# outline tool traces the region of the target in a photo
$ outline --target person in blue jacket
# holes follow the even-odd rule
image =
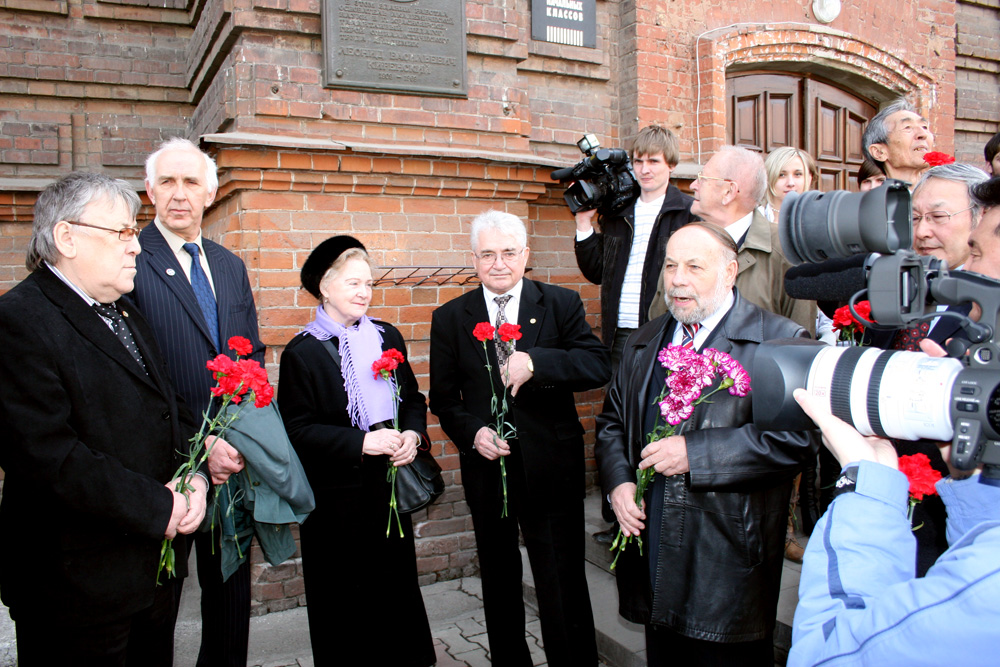
[[[914,564],[916,543],[907,517],[908,479],[898,469],[897,455],[888,440],[866,437],[830,413],[827,403],[798,388],[794,397],[822,431],[824,442],[844,468],[836,487],[840,491],[816,527],[805,553],[788,665],[996,665],[1000,636],[1000,501],[1000,488],[980,483],[978,476],[953,469],[936,487],[948,511],[947,536],[950,547],[922,578],[916,578]],[[928,344],[923,351],[939,356],[944,353]]]

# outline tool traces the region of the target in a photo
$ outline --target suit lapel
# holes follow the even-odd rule
[[[210,268],[214,285],[217,309],[219,332],[222,346],[228,339],[228,332],[226,328],[229,319],[226,315],[231,311],[233,291],[229,289],[228,275],[222,264],[224,251],[220,246],[203,239],[204,252]]]
[[[522,336],[516,345],[516,349],[526,351],[536,346],[539,333],[547,309],[541,304],[542,294],[533,281],[522,278],[522,289],[518,314],[518,322]]]
[[[198,303],[191,285],[172,250],[155,225],[151,223],[140,235],[143,254],[147,255],[146,261],[155,277],[163,282],[174,295],[205,338],[210,341],[213,349],[217,346],[207,327],[204,316]]]
[[[497,362],[495,351],[489,341],[485,347],[488,352],[484,350],[484,346],[473,334],[475,326],[482,322],[489,322],[489,317],[482,285],[472,292],[468,293],[468,297],[465,310],[465,317],[462,323],[463,333],[471,343],[479,356],[481,363],[485,365],[488,363],[496,368]]]
[[[153,380],[140,367],[102,318],[80,297],[46,267],[38,271],[40,288],[55,305],[60,308],[70,325],[102,352],[137,378],[152,387],[158,388]],[[148,348],[143,346],[139,349],[145,353]],[[144,359],[153,359],[144,355]]]

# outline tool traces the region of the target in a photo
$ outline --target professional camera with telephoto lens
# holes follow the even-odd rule
[[[781,206],[779,231],[785,256],[794,264],[872,253],[864,263],[867,287],[850,298],[851,310],[859,299],[869,299],[873,323],[860,318],[864,326],[879,329],[909,328],[937,317],[957,317],[967,340],[957,335],[948,345],[948,357],[932,357],[923,353],[860,347],[834,347],[812,341],[770,341],[760,346],[754,362],[754,423],[763,430],[798,430],[816,427],[794,401],[792,390],[803,386],[813,395],[828,399],[832,413],[865,434],[906,440],[927,439],[952,442],[952,466],[965,471],[983,466],[981,481],[1000,487],[1000,347],[997,343],[1000,282],[974,273],[950,270],[937,258],[917,255],[910,247],[912,237],[910,195],[905,183],[888,179],[883,186],[864,193],[810,191],[797,196],[791,192]],[[982,312],[978,323],[958,311],[939,312],[937,305],[956,306],[975,302]]]
[[[551,178],[562,183],[572,182],[565,192],[564,197],[572,213],[596,209],[601,216],[614,216],[632,205],[640,194],[640,188],[634,174],[628,152],[622,149],[602,149],[595,135],[587,134],[577,144],[586,157],[574,166],[552,171]]]

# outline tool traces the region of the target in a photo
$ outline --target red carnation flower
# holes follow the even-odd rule
[[[905,474],[909,481],[909,494],[914,501],[922,501],[925,495],[937,495],[935,485],[942,477],[941,473],[931,466],[929,458],[923,453],[899,457],[899,470]]]
[[[228,346],[240,356],[246,356],[252,353],[252,344],[247,338],[240,336],[233,336],[228,341]]]
[[[481,322],[475,326],[473,333],[474,337],[481,342],[493,339],[495,334],[495,329],[489,322]]]
[[[936,151],[932,151],[924,154],[923,158],[926,163],[932,167],[954,163],[956,158],[946,153]]]
[[[381,375],[384,379],[388,380],[391,374],[405,359],[402,353],[394,348],[383,351],[382,356],[372,364],[372,371],[376,379]]]
[[[523,337],[520,331],[520,325],[505,323],[500,325],[499,330],[499,334],[502,342],[507,342],[519,340]]]

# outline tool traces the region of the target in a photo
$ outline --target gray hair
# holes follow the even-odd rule
[[[727,145],[719,148],[719,154],[726,156],[722,166],[723,172],[723,177],[736,183],[744,197],[752,200],[752,207],[762,204],[767,190],[767,177],[762,157],[757,153],[742,147]]]
[[[885,163],[874,158],[869,151],[869,147],[874,144],[888,144],[890,128],[886,125],[888,117],[897,112],[904,111],[916,113],[915,107],[904,98],[899,98],[882,109],[873,117],[869,121],[862,135],[862,148],[865,157],[885,173]]]
[[[514,237],[523,249],[527,244],[527,234],[525,226],[522,220],[513,214],[491,209],[476,216],[472,222],[470,234],[471,249],[478,252],[480,233],[486,229],[493,229],[502,234]]]
[[[986,182],[990,177],[982,170],[967,163],[952,163],[933,167],[922,174],[913,191],[914,196],[930,179],[934,178],[961,183],[966,186],[969,202],[971,206],[972,226],[976,226],[983,208],[982,203],[975,195],[974,191],[977,185]]]
[[[218,182],[217,165],[214,159],[202,151],[198,146],[188,139],[178,137],[174,137],[162,143],[147,159],[145,165],[145,181],[151,185],[155,184],[156,178],[156,161],[165,151],[181,149],[195,152],[203,156],[206,166],[206,186],[209,192],[216,192],[218,188]]]
[[[55,265],[60,257],[54,238],[53,228],[61,220],[78,221],[89,203],[103,199],[113,203],[122,203],[129,209],[131,217],[135,218],[141,207],[140,199],[134,189],[125,181],[99,173],[85,172],[74,172],[46,187],[39,195],[35,203],[31,238],[29,242],[25,264],[29,271],[33,271],[41,266],[43,261]]]

